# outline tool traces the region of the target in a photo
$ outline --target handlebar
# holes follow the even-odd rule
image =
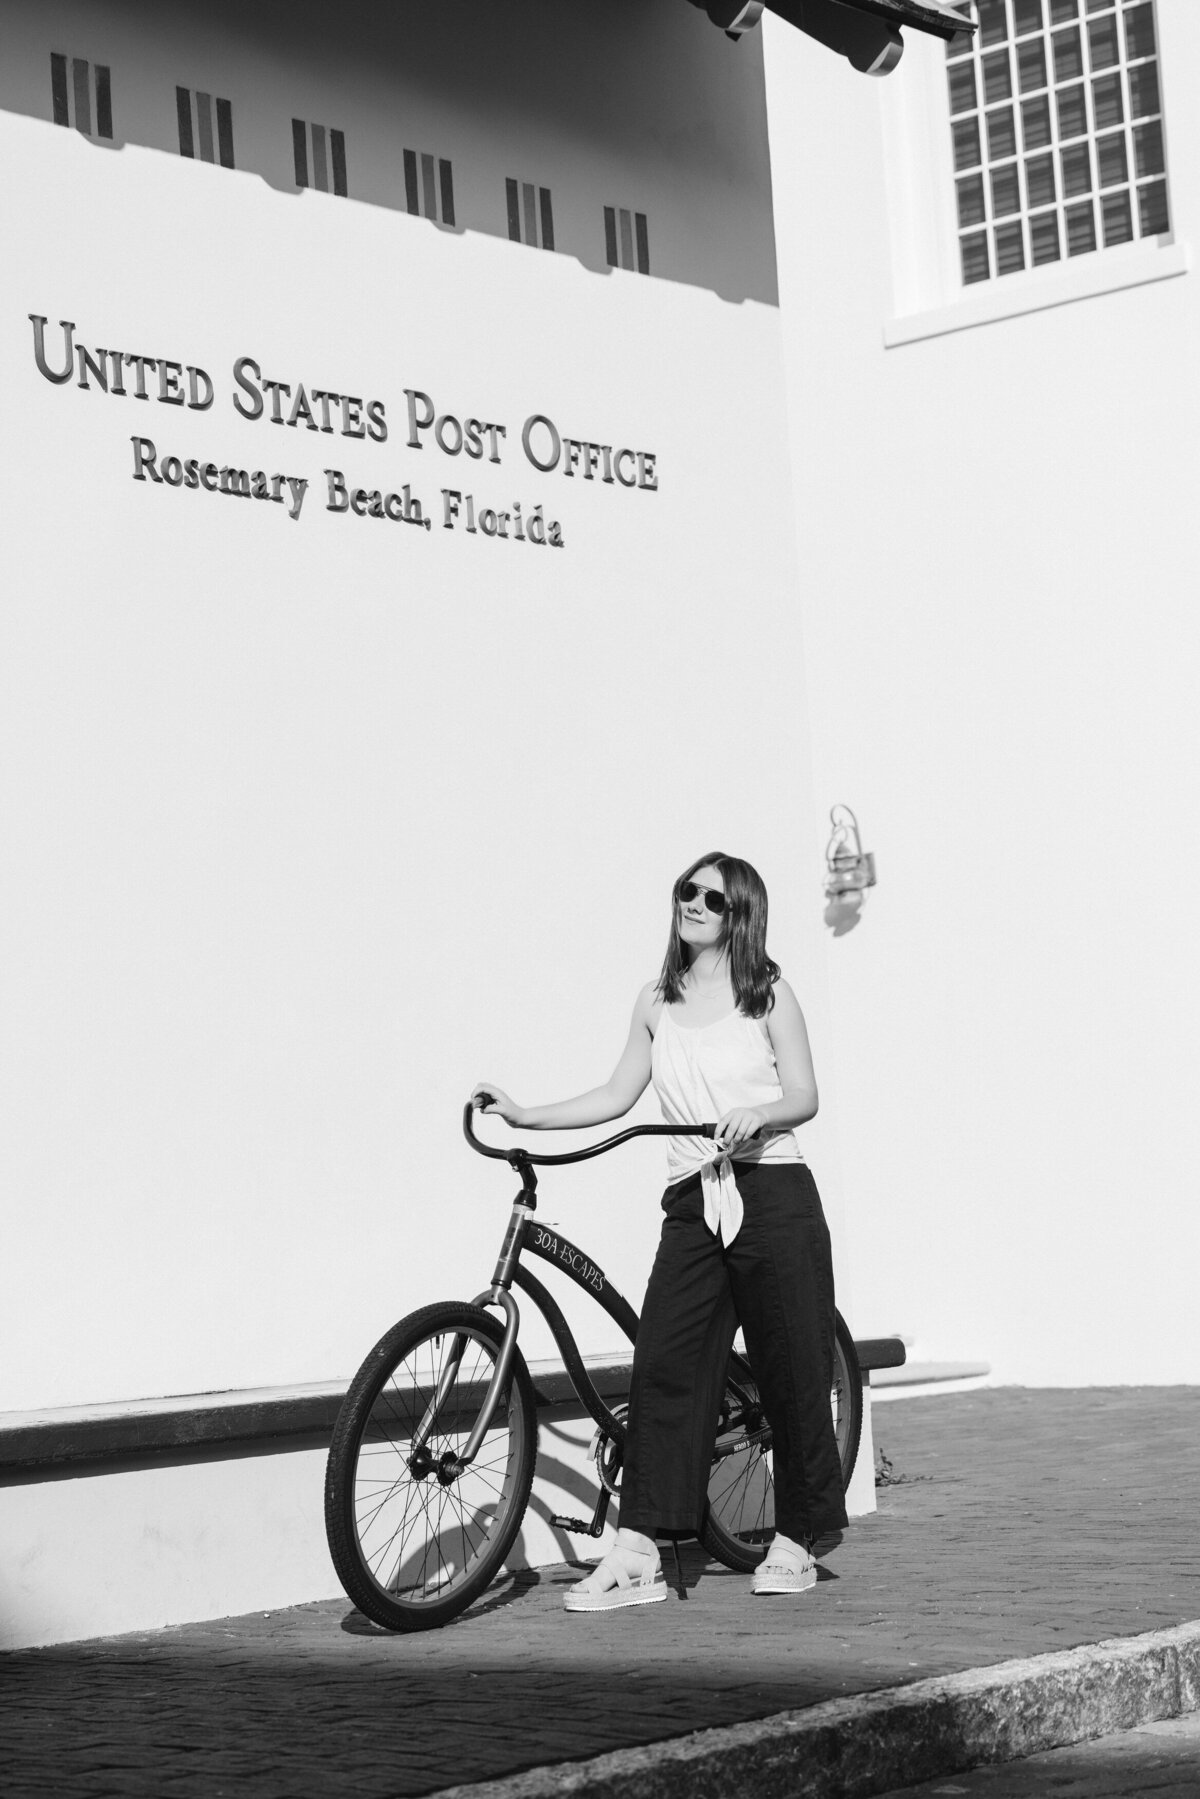
[[[521,1149],[504,1150],[484,1144],[475,1134],[472,1126],[473,1102],[469,1101],[464,1108],[463,1123],[464,1134],[471,1147],[486,1157],[505,1160],[512,1163],[515,1157],[524,1163],[543,1165],[560,1165],[590,1159],[639,1136],[692,1135],[713,1138],[716,1130],[715,1122],[692,1126],[665,1124],[651,1124],[631,1127],[608,1139],[574,1152],[555,1154],[534,1154]]]

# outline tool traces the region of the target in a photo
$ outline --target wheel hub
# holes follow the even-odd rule
[[[423,1446],[411,1454],[408,1459],[408,1468],[415,1479],[424,1479],[433,1471],[437,1464],[427,1448]]]
[[[445,1451],[437,1465],[437,1477],[440,1484],[444,1487],[449,1487],[458,1479],[463,1470],[463,1464],[459,1458],[450,1451]]]

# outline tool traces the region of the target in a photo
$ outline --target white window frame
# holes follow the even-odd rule
[[[1190,247],[1175,231],[1175,201],[1171,195],[1171,230],[1163,234],[964,286],[961,274],[945,46],[940,40],[909,32],[901,66],[881,88],[884,157],[893,271],[893,306],[882,332],[887,349],[1183,274],[1191,267]],[[1159,4],[1157,11],[1159,75],[1165,133],[1169,131],[1172,79],[1171,7]]]

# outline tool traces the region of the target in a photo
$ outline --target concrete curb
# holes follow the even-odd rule
[[[1200,1620],[1173,1628],[913,1683],[576,1762],[560,1762],[506,1778],[445,1788],[430,1799],[668,1799],[786,1799],[860,1799],[984,1763],[1003,1762],[1200,1709]]]

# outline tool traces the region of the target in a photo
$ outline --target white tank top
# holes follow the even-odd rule
[[[669,1006],[663,1005],[652,1044],[651,1077],[665,1122],[684,1124],[714,1122],[732,1108],[762,1106],[779,1099],[783,1093],[765,1019],[748,1018],[737,1009],[707,1026],[686,1027],[676,1023]],[[730,1166],[731,1157],[709,1138],[668,1137],[668,1178],[670,1183],[701,1173],[706,1223],[715,1234],[719,1226],[724,1244],[731,1243],[742,1221],[742,1204]],[[804,1161],[794,1131],[786,1129],[765,1133],[736,1149],[731,1160],[750,1163],[798,1163]]]

